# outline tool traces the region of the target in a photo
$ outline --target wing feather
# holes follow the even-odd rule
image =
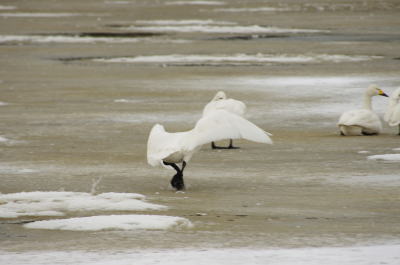
[[[162,160],[166,157],[175,152],[179,150],[179,145],[176,144],[178,140],[179,133],[174,133],[174,134],[166,132],[163,126],[159,124],[153,125],[153,127],[149,135],[147,146],[147,160],[149,165],[154,166],[163,165]]]
[[[219,140],[230,139],[245,139],[251,141],[263,143],[272,144],[272,141],[269,136],[271,135],[247,120],[237,115],[231,113],[225,110],[217,110],[210,112],[197,122],[195,127],[192,131],[195,136],[191,141],[186,143],[186,147],[189,149],[193,149],[204,144]]]

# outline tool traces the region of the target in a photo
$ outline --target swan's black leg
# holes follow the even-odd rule
[[[211,142],[211,145],[212,149],[220,149],[220,147],[216,146],[214,142]]]
[[[362,135],[368,136],[377,135],[377,133],[370,133],[362,131]]]
[[[400,135],[400,123],[399,126],[399,130],[398,135]]]
[[[173,187],[177,190],[180,191],[178,190],[183,190],[185,187],[183,178],[183,174],[179,172],[175,175],[173,177],[170,182]]]
[[[181,173],[183,174],[183,172],[186,166],[186,162],[184,160],[182,163]]]
[[[228,149],[239,149],[239,147],[234,147],[233,145],[233,141],[234,140],[230,139],[230,143]]]
[[[174,175],[170,182],[173,187],[177,190],[182,190],[185,188],[183,178],[183,170],[186,165],[186,162],[183,162],[182,167],[182,169],[178,169],[180,168],[174,163],[170,163],[163,161],[164,164],[173,167],[176,171],[177,173]]]
[[[234,140],[230,139],[230,142],[228,147],[224,147],[216,146],[214,142],[211,143],[212,150],[213,149],[236,149],[240,148],[238,147],[233,146],[233,141]]]

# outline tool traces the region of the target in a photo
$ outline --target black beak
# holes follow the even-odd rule
[[[383,93],[381,94],[380,95],[380,96],[389,97],[387,94]]]

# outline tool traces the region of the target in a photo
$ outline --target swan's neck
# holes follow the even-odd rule
[[[370,110],[372,110],[372,97],[368,95],[364,95],[363,102],[363,108]]]

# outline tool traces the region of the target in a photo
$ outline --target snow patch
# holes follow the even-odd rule
[[[191,222],[185,218],[169,216],[151,215],[106,215],[104,216],[80,217],[75,218],[38,221],[30,223],[24,225],[25,228],[36,229],[61,230],[78,231],[89,231],[112,230],[157,230],[164,230],[174,228],[188,228],[192,227]]]
[[[4,164],[0,164],[0,174],[24,174],[35,173],[39,171],[33,169],[27,168],[21,168],[21,167]],[[4,143],[9,144],[9,140]]]
[[[1,136],[0,137],[0,143],[4,143],[10,141],[8,138]]]
[[[287,8],[269,7],[259,7],[255,8],[218,8],[213,10],[213,11],[218,12],[231,12],[235,13],[240,12],[277,12],[288,11],[292,11],[292,9]]]
[[[76,192],[46,192],[36,191],[34,192],[26,192],[7,194],[0,194],[0,218],[16,218],[22,216],[64,216],[67,212],[86,211],[127,211],[150,210],[162,210],[168,208],[165,206],[145,202],[145,196],[133,193],[104,193],[97,195],[93,195],[88,193]]]
[[[155,55],[131,57],[119,57],[107,59],[93,59],[98,62],[119,63],[307,63],[330,62],[338,63],[343,62],[356,62],[382,58],[377,56],[365,56],[329,55],[325,54],[305,55],[288,55],[284,54],[280,55],[264,54],[257,54],[253,55],[245,54],[221,55],[200,55],[190,54],[186,55],[180,54],[173,54],[169,55]],[[286,82],[285,78],[280,81]]]
[[[51,265],[55,264],[64,265],[70,264],[81,265],[85,264],[96,265],[123,265],[127,264],[144,265],[154,265],[158,264],[169,265],[193,265],[208,264],[231,265],[247,264],[258,265],[316,265],[320,264],[329,265],[370,265],[375,264],[398,265],[400,258],[400,245],[391,245],[386,245],[363,246],[341,247],[292,248],[288,249],[188,249],[184,250],[180,249],[162,250],[157,249],[141,250],[131,250],[128,252],[114,252],[110,251],[96,252],[70,251],[42,252],[31,252],[19,253],[0,251],[0,263],[11,265]]]
[[[165,32],[181,32],[188,33],[192,32],[213,33],[245,33],[247,34],[262,33],[308,33],[327,32],[323,31],[314,29],[293,29],[289,28],[269,27],[265,27],[257,25],[241,26],[226,26],[204,25],[183,25],[175,26],[172,25],[168,26],[129,26],[124,29],[131,30],[142,31]]]
[[[383,154],[381,155],[375,155],[369,156],[366,158],[370,160],[374,160],[391,161],[400,161],[400,154]]]
[[[0,43],[24,42],[39,43],[133,43],[142,42],[165,43],[173,43],[177,44],[182,43],[189,43],[189,40],[178,40],[159,39],[145,38],[111,37],[91,37],[75,36],[53,35],[46,36],[36,35],[0,35]]]
[[[45,43],[98,43],[96,42],[105,43],[134,43],[140,41],[138,38],[116,38],[94,37],[67,36],[55,35],[50,36],[28,35],[2,35],[0,38],[0,43],[17,42],[22,42]]]

